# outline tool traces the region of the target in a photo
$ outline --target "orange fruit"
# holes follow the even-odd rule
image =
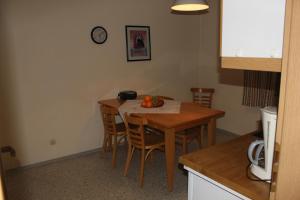
[[[145,101],[143,101],[141,105],[143,106],[141,107],[146,107],[147,106]]]
[[[151,101],[147,101],[145,104],[147,108],[153,107],[152,106],[152,102]]]
[[[150,96],[145,96],[144,98],[144,102],[151,102],[152,101],[152,97]]]

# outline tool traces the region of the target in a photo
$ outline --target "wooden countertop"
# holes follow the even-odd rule
[[[253,133],[248,135],[242,136],[229,142],[217,145],[204,149],[179,157],[179,162],[184,165],[228,187],[249,198],[257,200],[269,200],[270,185],[266,182],[254,181],[249,180],[246,175],[246,170],[249,163],[247,156],[247,151],[250,144],[254,139]]]

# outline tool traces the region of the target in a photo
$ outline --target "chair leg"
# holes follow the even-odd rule
[[[148,151],[145,155],[145,161],[149,158],[151,161],[153,157],[152,151],[153,152],[155,149],[154,148],[149,150]]]
[[[111,151],[112,147],[112,135],[109,135],[108,138],[108,151]]]
[[[121,145],[126,143],[127,142],[126,137],[124,134],[122,137],[121,135],[118,141],[118,145]]]
[[[199,148],[199,150],[202,146],[202,136],[201,131],[197,137],[197,140]]]
[[[107,152],[108,136],[109,135],[105,133],[103,142],[102,149],[105,151],[103,152]]]
[[[117,139],[117,135],[114,135],[113,138],[114,139],[113,143],[113,147],[112,162],[112,166],[115,167],[116,165],[116,158],[117,146],[118,142]]]
[[[131,162],[132,158],[135,148],[131,146],[133,145],[129,144],[128,145],[128,150],[126,162],[124,172],[124,176],[127,176],[129,167]]]
[[[186,137],[183,137],[182,142],[182,153],[183,155],[187,153],[188,152],[187,141]]]
[[[143,187],[144,177],[144,171],[145,157],[145,149],[142,149],[141,152],[141,158],[139,159],[141,159],[140,163],[141,161],[140,165],[141,163],[140,172],[140,186]]]
[[[150,158],[148,159],[152,161],[154,157],[152,152],[151,152],[148,157]],[[147,160],[147,155],[146,158],[145,160]]]
[[[199,130],[200,132],[198,134],[197,139],[196,137],[199,146],[199,150],[202,146],[202,131],[204,127],[202,126],[201,125]]]

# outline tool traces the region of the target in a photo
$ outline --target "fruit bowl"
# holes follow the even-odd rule
[[[141,107],[148,108],[155,108],[160,107],[164,105],[164,101],[162,100],[159,101],[155,104],[148,105],[142,104],[141,103]]]
[[[145,96],[141,104],[141,107],[148,108],[155,108],[160,107],[164,105],[164,100],[156,96]]]

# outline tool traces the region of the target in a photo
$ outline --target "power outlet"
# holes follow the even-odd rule
[[[55,139],[51,139],[49,143],[51,146],[56,145],[56,140]]]

